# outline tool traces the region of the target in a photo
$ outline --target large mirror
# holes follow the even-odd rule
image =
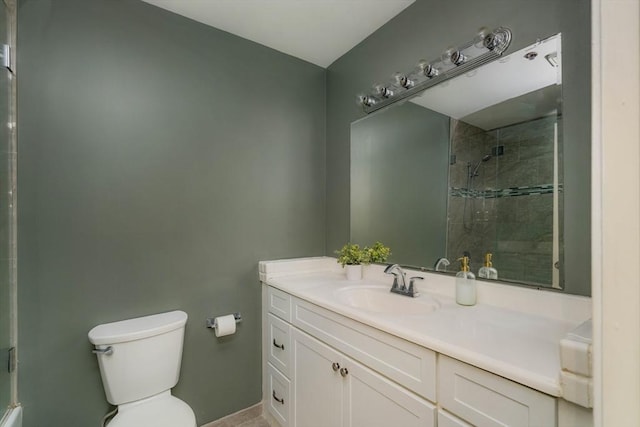
[[[353,123],[351,127],[351,241],[366,244],[379,240],[393,248],[390,261],[408,266],[453,273],[458,270],[457,259],[467,254],[470,258],[472,271],[477,274],[489,259],[496,270],[497,280],[558,289],[563,288],[563,142],[561,34],[551,37],[427,89],[418,95],[394,104]]]

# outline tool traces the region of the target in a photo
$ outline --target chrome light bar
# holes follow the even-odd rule
[[[386,85],[376,85],[372,94],[358,95],[357,100],[367,114],[371,113],[396,102],[411,97],[432,86],[472,70],[477,67],[492,61],[500,57],[510,45],[512,38],[512,33],[508,28],[500,27],[488,33],[481,32],[472,40],[456,48],[446,50],[441,57],[431,61],[421,60],[416,68],[408,74],[396,73],[392,81]]]

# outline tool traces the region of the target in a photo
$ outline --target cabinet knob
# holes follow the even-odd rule
[[[282,349],[280,350],[284,350],[285,349],[284,344],[277,344],[277,342],[275,338],[273,340],[273,346]]]
[[[341,368],[340,367],[339,363],[335,362],[332,365],[332,366],[333,371],[337,371]]]
[[[340,371],[340,373],[342,377],[346,377],[348,374],[349,373],[347,368],[341,368]]]
[[[281,404],[284,404],[284,398],[278,398],[276,394],[275,390],[272,391],[272,396],[274,400],[275,400]]]

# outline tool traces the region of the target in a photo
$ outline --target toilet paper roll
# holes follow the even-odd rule
[[[236,333],[236,321],[234,315],[230,314],[225,316],[215,317],[215,331],[216,337],[220,337],[230,335]]]

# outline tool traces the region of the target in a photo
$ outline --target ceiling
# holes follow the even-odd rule
[[[337,59],[359,43],[416,0],[142,0],[149,3],[194,20],[225,31],[326,68]]]

